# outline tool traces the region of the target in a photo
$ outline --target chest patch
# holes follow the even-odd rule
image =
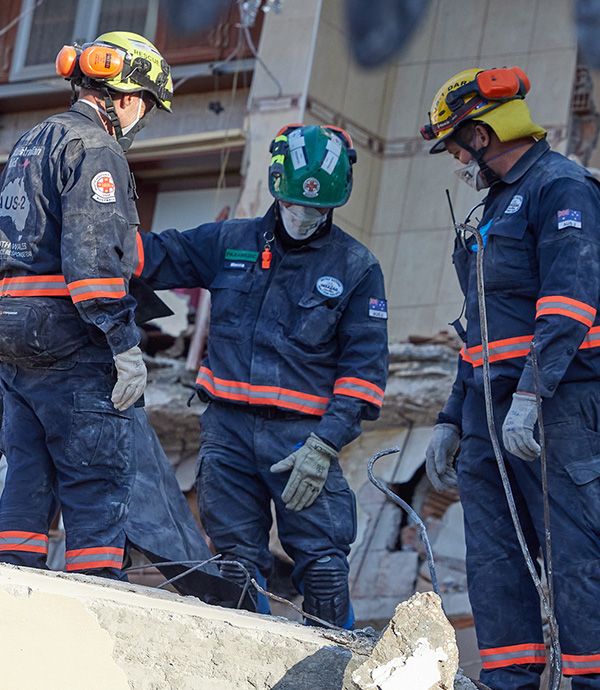
[[[383,319],[387,319],[388,315],[387,300],[370,297],[369,300],[369,316],[373,318]]]
[[[253,251],[240,249],[227,248],[225,254],[225,260],[235,262],[249,262],[253,263],[257,261],[259,254],[257,251]]]
[[[102,171],[94,176],[91,182],[91,186],[93,193],[92,198],[99,203],[112,203],[116,202],[116,195],[115,197],[116,186],[112,174],[108,171]]]
[[[557,211],[557,226],[559,230],[569,227],[578,228],[582,228],[582,215],[581,211],[569,209]]]
[[[344,287],[342,282],[337,278],[330,276],[321,276],[316,283],[316,288],[319,293],[327,297],[338,297],[343,293]]]
[[[523,195],[515,195],[511,200],[509,204],[504,213],[507,214],[513,214],[519,211],[522,205],[523,201]]]

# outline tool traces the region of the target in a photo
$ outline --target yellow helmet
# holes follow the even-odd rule
[[[446,146],[445,142],[468,120],[477,120],[489,125],[501,141],[508,141],[531,135],[537,139],[545,137],[546,130],[534,123],[524,98],[531,85],[525,72],[518,67],[483,70],[479,68],[473,68],[462,71],[452,77],[439,89],[434,98],[429,115],[429,123],[421,128],[421,133],[424,139],[435,142],[429,153],[438,153],[445,150]]]
[[[173,85],[170,67],[153,44],[141,35],[123,31],[115,31],[102,34],[93,42],[80,46],[76,45],[63,47],[56,58],[56,71],[60,75],[76,84],[83,85],[88,84],[105,86],[119,92],[130,93],[144,91],[152,95],[158,107],[170,112],[173,95]]]

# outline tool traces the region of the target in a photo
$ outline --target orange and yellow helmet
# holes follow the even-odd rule
[[[530,82],[525,72],[518,67],[488,69],[474,68],[463,70],[446,81],[434,97],[429,116],[429,122],[420,129],[424,139],[435,142],[429,153],[439,153],[446,149],[446,140],[450,137],[467,121],[474,120],[488,124],[493,130],[501,141],[508,141],[530,135],[538,139],[543,138],[547,132],[533,121],[529,109],[524,99],[530,88]]]

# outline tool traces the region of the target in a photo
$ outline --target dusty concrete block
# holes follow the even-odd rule
[[[107,690],[315,690],[339,690],[353,687],[350,675],[368,657],[373,645],[371,638],[296,625],[275,618],[209,606],[198,600],[148,588],[89,577],[39,571],[2,564],[0,568],[0,618],[2,687],[24,690]]]
[[[439,597],[432,592],[414,595],[411,599],[398,605],[394,615],[368,660],[352,674],[352,680],[360,690],[444,690],[451,690],[454,686],[454,680],[458,667],[458,651],[453,628],[443,614]]]

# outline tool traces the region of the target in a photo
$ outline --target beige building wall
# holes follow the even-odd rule
[[[528,100],[535,118],[548,129],[551,143],[561,151],[566,143],[571,91],[575,71],[576,49],[570,0],[431,0],[428,16],[403,53],[385,68],[366,72],[353,63],[347,52],[343,0],[324,0],[309,85],[306,121],[344,125],[353,135],[358,154],[353,195],[349,204],[335,213],[339,224],[371,247],[380,260],[386,277],[390,311],[390,332],[393,340],[402,340],[413,334],[429,335],[443,329],[460,314],[462,302],[450,257],[454,238],[444,189],[449,188],[459,221],[479,197],[453,174],[456,164],[446,155],[429,156],[419,133],[437,88],[451,75],[470,66],[492,67],[516,64],[526,70],[533,84]]]

